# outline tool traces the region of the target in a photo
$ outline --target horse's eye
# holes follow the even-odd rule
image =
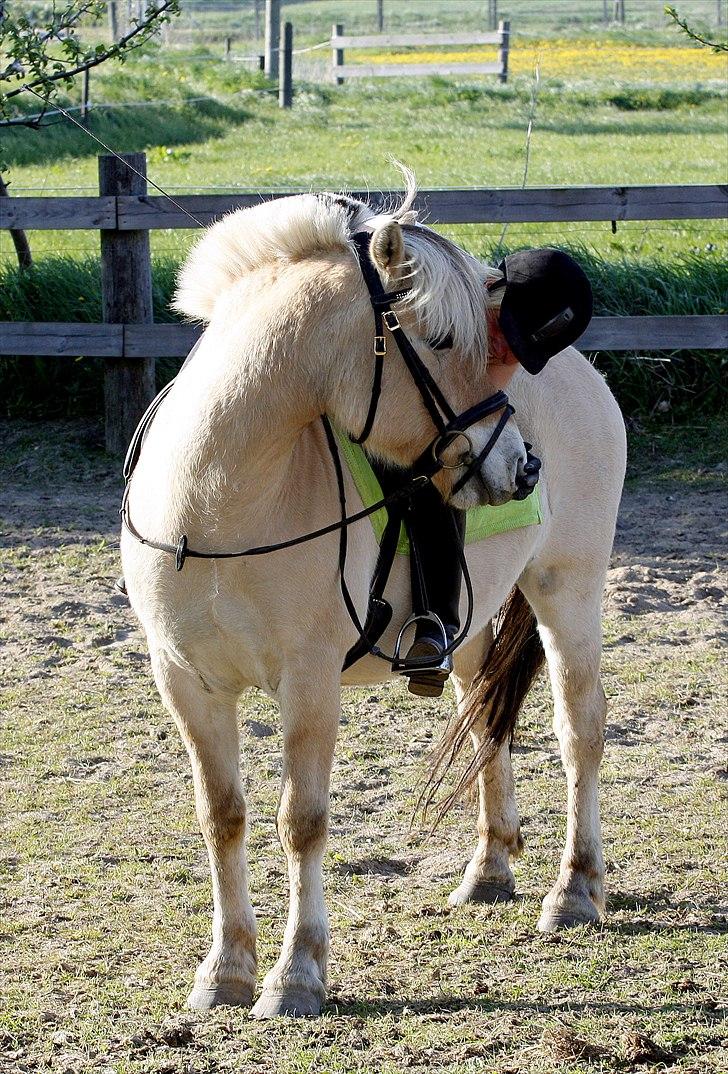
[[[453,337],[452,333],[449,333],[438,340],[427,339],[427,342],[429,347],[434,350],[442,350],[451,349],[453,345]]]

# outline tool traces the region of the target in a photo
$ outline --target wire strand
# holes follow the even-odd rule
[[[114,157],[122,163],[132,172],[147,182],[162,195],[181,212],[194,222],[198,226],[202,228],[204,224],[172,197],[160,186],[156,182],[134,167],[121,155],[113,150],[62,107],[58,106],[58,110],[61,114]],[[28,86],[24,86],[24,90],[31,93],[43,101],[43,96]]]

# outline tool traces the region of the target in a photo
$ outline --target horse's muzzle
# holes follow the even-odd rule
[[[527,455],[526,462],[518,467],[518,471],[516,477],[516,490],[513,495],[513,499],[518,500],[523,500],[532,492],[538,482],[542,463],[540,459],[531,453],[531,449],[532,445],[526,442],[524,445]]]

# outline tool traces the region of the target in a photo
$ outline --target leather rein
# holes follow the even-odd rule
[[[375,420],[382,386],[383,361],[387,352],[386,328],[396,343],[437,432],[436,436],[411,468],[409,477],[400,488],[360,511],[347,516],[343,468],[328,415],[321,417],[335,470],[341,513],[340,519],[310,532],[279,542],[236,551],[208,552],[190,548],[185,533],[174,544],[145,537],[136,528],[130,516],[129,503],[130,485],[146,432],[174,382],[170,381],[149,406],[136,429],[125,459],[123,471],[125,486],[120,512],[122,525],[136,541],[148,547],[174,556],[176,571],[181,571],[187,559],[220,560],[260,556],[306,543],[336,531],[340,532],[339,564],[342,593],[348,612],[362,640],[366,637],[344,579],[348,526],[400,501],[409,499],[440,470],[455,467],[443,461],[442,454],[458,437],[465,437],[470,448],[454,466],[466,465],[466,470],[452,490],[458,492],[479,468],[498,440],[514,410],[504,391],[498,391],[457,416],[404,331],[392,306],[407,295],[409,289],[386,292],[369,256],[370,234],[363,232],[351,237],[373,309],[375,322],[374,355],[375,366],[370,405],[361,434],[352,440],[361,445],[369,437]],[[465,431],[483,418],[500,410],[504,411],[480,454],[473,455],[471,442]],[[468,598],[469,608],[465,626],[447,651],[452,652],[464,640],[472,620],[473,594],[463,551],[460,556]],[[516,499],[529,494],[539,477],[536,469],[531,486],[516,493]],[[390,659],[372,645],[368,650],[385,659]]]

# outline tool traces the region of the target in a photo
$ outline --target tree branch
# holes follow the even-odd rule
[[[686,20],[681,18],[674,7],[666,5],[664,11],[673,21],[688,37],[705,46],[711,48],[714,53],[728,52],[728,42],[717,42],[711,41],[698,32],[692,29],[688,24]]]
[[[132,45],[132,40],[149,27],[167,10],[176,5],[177,0],[164,0],[160,7],[156,8],[146,19],[129,32],[116,43],[101,53],[94,53],[76,67],[66,71],[61,71],[54,74],[37,78],[33,81],[3,94],[5,102],[28,89],[34,89],[54,83],[58,81],[71,79],[78,74],[91,69],[143,43],[141,40]]]

